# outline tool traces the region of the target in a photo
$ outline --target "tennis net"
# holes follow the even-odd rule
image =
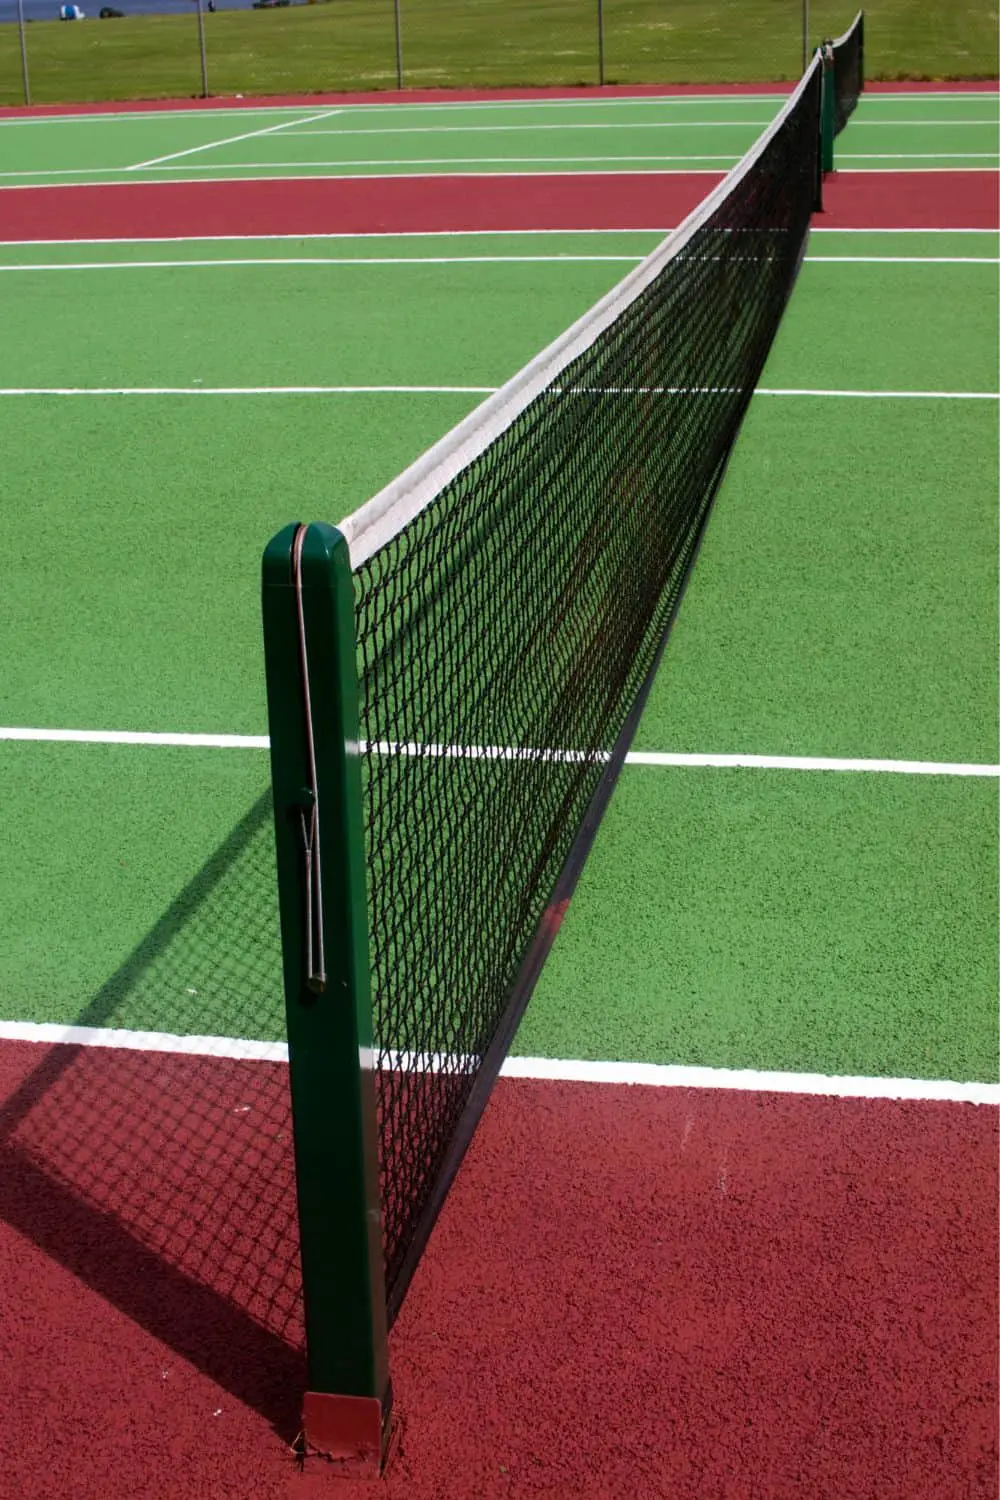
[[[859,12],[848,30],[829,44],[833,54],[834,100],[834,131],[837,135],[843,130],[855,109],[864,86],[864,13]]]
[[[682,589],[711,503],[795,276],[817,194],[821,70],[814,64],[773,126],[691,218],[580,322],[385,491],[343,523],[355,579],[371,967],[380,1089],[380,1167],[387,1292],[391,1311],[398,1307],[446,1184],[475,1122],[483,1075],[495,1076],[541,956],[533,946],[553,930],[563,893],[558,886],[602,782],[608,787],[634,727],[637,704]]]
[[[352,1135],[366,1163],[369,1219],[379,1226],[380,1265],[369,1273],[364,1296],[391,1324],[514,1034],[625,755],[732,448],[795,280],[820,192],[822,56],[818,53],[791,97],[751,150],[685,222],[586,315],[395,481],[338,527],[288,527],[265,557],[265,627],[294,1110],[299,1128],[295,1058],[309,1056],[312,1119],[320,1129],[344,1081],[317,1096],[316,1067],[323,1046],[296,1029],[323,1015],[317,991],[354,988],[357,1025],[347,1044],[364,1077]],[[268,576],[289,597],[281,623],[268,625]],[[307,1227],[302,1222],[307,1338],[311,1345]],[[302,1212],[305,1147],[296,1144]],[[318,578],[333,602],[314,605]],[[318,1174],[316,1192],[332,1194],[329,1178]]]

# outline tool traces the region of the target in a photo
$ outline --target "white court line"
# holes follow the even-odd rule
[[[759,128],[770,124],[770,116],[751,120],[700,120],[596,121],[547,123],[472,125],[391,126],[339,128],[333,131],[318,129],[292,130],[295,137],[401,135],[449,133],[459,134],[478,133],[486,134],[516,132],[532,134],[545,131],[582,130],[586,131],[623,130],[645,131],[662,129]],[[854,128],[941,127],[971,127],[998,126],[1000,120],[978,119],[938,120],[852,120]]]
[[[753,103],[771,104],[776,114],[791,91],[791,87],[784,93],[752,94],[622,95],[591,98],[576,96],[536,99],[495,99],[423,101],[378,101],[374,94],[371,101],[339,103],[333,99],[326,108],[344,113],[409,112],[430,112],[464,110],[525,110],[573,107],[586,109],[636,107],[651,108],[674,107],[701,107],[707,103],[725,105],[738,109]],[[176,118],[211,120],[217,118],[299,113],[310,104],[305,99],[301,105],[240,106],[207,110],[194,108],[183,109],[58,114],[0,120],[0,128],[62,124],[149,121],[164,121]],[[995,96],[985,93],[947,97],[977,100]],[[914,99],[926,96],[899,96]]]
[[[944,763],[909,760],[830,757],[806,757],[702,753],[697,754],[634,751],[627,754],[626,761],[631,765],[685,767],[702,767],[869,773],[995,778],[1000,777],[1000,764]]]
[[[89,245],[146,245],[188,243],[214,243],[326,241],[455,239],[483,237],[558,236],[570,237],[600,235],[656,235],[662,237],[671,232],[671,226],[635,229],[551,229],[547,228],[396,231],[322,232],[266,234],[236,234],[118,237],[0,240],[0,249],[19,247]],[[975,230],[934,232],[996,234],[1000,231]],[[841,231],[813,230],[812,232],[853,232]],[[863,232],[909,232],[872,230]]]
[[[123,175],[138,169],[134,166],[123,166],[121,167],[94,167],[46,169],[25,169],[0,172],[0,178],[49,177],[91,176],[99,178],[115,174]],[[193,148],[199,150],[208,148],[207,147]]]
[[[102,730],[98,731],[69,729],[41,729],[22,727],[0,727],[0,741],[25,741],[29,742],[203,748],[264,750],[269,748],[269,738],[265,736],[226,734],[209,734]]]
[[[303,173],[292,171],[296,166],[314,168],[316,163],[281,163],[223,164],[205,169],[229,174],[212,177],[180,177],[165,179],[175,183],[192,182],[218,184],[236,181],[247,183],[287,181],[298,184],[303,180]],[[312,181],[435,181],[442,177],[477,180],[484,174],[466,171],[448,172],[337,172],[312,170],[304,174]],[[543,173],[513,170],[490,172],[489,177],[519,180],[539,175],[572,178],[580,176],[670,176],[675,174],[659,167],[629,168],[620,166],[615,168],[592,167],[585,171],[548,169]],[[92,179],[86,186],[132,188],[135,179],[127,176],[128,169],[70,169]],[[31,181],[0,181],[0,192],[32,191],[39,177],[63,177],[70,174],[62,170],[0,173],[0,178],[27,177]],[[691,166],[684,169],[684,176],[723,177],[723,169]],[[953,166],[939,170],[951,173],[982,173],[987,168],[971,166]],[[870,168],[841,167],[842,175],[858,175],[874,170]],[[262,176],[238,175],[250,170],[265,172]],[[153,168],[157,173],[174,170],[168,166]],[[732,156],[718,159],[724,162],[733,162]],[[918,169],[900,168],[904,171]]]
[[[674,120],[627,122],[604,121],[586,122],[468,125],[393,126],[339,128],[332,131],[317,129],[296,130],[293,137],[320,137],[333,138],[361,136],[433,134],[445,133],[462,134],[524,133],[533,134],[550,131],[581,131],[682,129],[687,130],[714,128],[739,129],[760,129],[770,123],[771,115],[752,120]]]
[[[553,1059],[533,1057],[507,1057],[500,1071],[503,1078],[538,1081],[562,1081],[605,1085],[711,1089],[758,1093],[926,1102],[945,1102],[995,1106],[1000,1104],[1000,1085],[982,1082],[833,1075],[630,1062]],[[214,1036],[186,1036],[155,1032],[0,1020],[0,1041],[146,1052],[253,1062],[288,1063],[287,1044]],[[447,1059],[416,1059],[425,1071],[447,1071]],[[404,1055],[398,1060],[401,1066],[412,1065],[414,1060]]]
[[[977,1082],[851,1076],[645,1063],[508,1057],[501,1070],[501,1077],[546,1081],[566,1081],[611,1085],[711,1089],[833,1097],[1000,1105],[1000,1085]]]
[[[615,235],[624,237],[643,235],[666,236],[674,226],[652,226],[643,228],[552,229],[548,228],[333,232],[152,236],[129,237],[125,236],[10,240],[0,239],[0,249],[7,248],[83,245],[149,245],[160,244],[324,241],[397,239],[410,240],[480,237],[565,236]],[[830,228],[812,225],[809,235],[951,235],[999,235],[1000,229],[967,227],[889,228]]]
[[[811,772],[846,772],[1000,778],[1000,765],[863,758],[778,756],[771,755],[630,751],[625,764],[656,767],[789,770]],[[132,731],[0,727],[0,741],[263,750],[270,748],[268,736]],[[381,743],[371,747],[374,753],[418,757],[455,759],[528,760],[561,762],[585,759],[584,752],[522,749],[514,747]],[[599,751],[594,758],[606,761],[611,757]]]
[[[779,108],[791,91],[763,93],[714,93],[617,95],[610,97],[557,96],[540,99],[489,99],[450,101],[378,101],[375,95],[371,100],[343,103],[332,100],[329,107],[341,108],[345,112],[403,111],[440,111],[490,109],[538,109],[571,105],[584,108],[629,107],[699,107],[707,102],[742,107],[748,103],[767,103]],[[240,105],[210,109],[194,107],[158,110],[79,112],[0,119],[0,129],[29,126],[90,124],[121,121],[185,119],[284,114],[309,106],[307,100],[301,105]],[[969,102],[994,101],[1000,98],[996,90],[877,93],[866,91],[860,105],[866,116],[869,106],[887,103]]]
[[[30,387],[0,388],[0,398],[39,397],[120,397],[231,396],[381,395],[394,394],[490,395],[499,388],[492,386],[450,385],[351,385],[247,386],[208,387],[197,385],[169,387]],[[782,389],[757,387],[753,396],[815,398],[908,400],[1000,400],[999,392],[900,391],[809,389]],[[682,390],[673,391],[655,387],[635,387],[631,394],[687,394]],[[607,394],[629,394],[627,388],[620,391],[608,390]]]
[[[232,170],[259,171],[273,167],[277,170],[302,169],[349,168],[455,166],[464,168],[481,166],[566,165],[589,165],[593,163],[662,162],[703,162],[726,163],[736,160],[732,152],[718,154],[648,154],[568,156],[524,156],[375,159],[351,159],[295,161],[220,163],[203,167],[185,162],[184,168],[193,171],[211,171],[230,166]],[[156,171],[172,171],[172,166],[146,163],[141,166]],[[970,154],[957,152],[947,154],[954,157],[963,157]],[[529,175],[522,172],[510,175]],[[137,167],[124,170],[141,170]],[[165,164],[170,158],[162,158]]]
[[[198,1035],[182,1036],[148,1031],[9,1021],[0,1021],[0,1041],[16,1041],[145,1052],[163,1052],[171,1054],[239,1060],[288,1063],[287,1044],[246,1039]]]
[[[497,388],[493,386],[399,385],[369,386],[344,386],[207,387],[200,386],[180,387],[44,388],[0,388],[0,398],[27,396],[47,397],[172,396],[269,396],[408,394],[481,395],[492,394]]]
[[[853,399],[921,400],[1000,400],[1000,393],[988,392],[906,391],[895,391],[816,389],[782,389],[757,387],[753,395],[781,397],[823,397]]]
[[[314,257],[196,258],[147,261],[131,260],[0,264],[0,272],[28,272],[142,269],[175,269],[190,268],[276,266],[323,266],[334,267],[448,265],[471,264],[532,264],[555,265],[565,263],[613,263],[638,264],[643,257],[639,255],[610,255],[558,253],[547,255],[497,255],[382,257],[342,257],[336,256]]]
[[[992,169],[980,166],[949,166],[941,168],[934,169],[937,175],[980,174],[991,171]],[[866,175],[878,169],[870,167],[838,167],[837,170],[841,176],[853,175]],[[926,170],[918,167],[902,167],[894,170],[902,174]],[[960,153],[956,155],[964,155]]]
[[[822,263],[873,264],[935,265],[946,264],[960,264],[993,265],[1000,264],[999,257],[928,256],[869,256],[847,255],[808,255],[804,256],[806,262]]]
[[[1000,149],[989,152],[958,151],[926,153],[855,153],[837,152],[837,161],[874,160],[962,160],[992,159],[1000,155]]]
[[[233,175],[250,169],[244,163],[205,168],[231,174],[212,178],[171,178],[171,182],[227,183],[286,182],[300,184],[304,178],[301,173],[282,176],[286,169],[300,165],[315,166],[315,163],[300,164],[280,162],[276,163],[252,164],[252,170],[267,169],[267,175],[257,177]],[[311,181],[406,181],[419,180],[436,181],[442,177],[467,178],[477,183],[483,174],[472,172],[410,172],[342,173],[314,171],[306,174]],[[580,176],[669,176],[673,174],[654,168],[629,169],[625,168],[591,170],[585,173],[574,170],[548,171],[543,174],[517,171],[501,171],[488,173],[492,177],[519,180],[539,175],[573,178]],[[105,169],[95,169],[97,176],[83,186],[132,188],[135,180],[124,175],[129,169],[106,169],[120,174],[115,178],[101,179],[100,175]],[[709,176],[720,178],[725,174],[721,168],[691,168],[685,170],[684,176]],[[36,184],[32,182],[0,182],[1,192],[31,191]],[[0,173],[0,177],[66,176],[64,171]],[[983,170],[970,168],[949,169],[959,171]],[[155,171],[170,171],[168,166]],[[91,169],[78,169],[89,174]]]
[[[942,226],[917,228],[911,227],[883,228],[845,227],[837,228],[812,225],[809,231],[810,235],[820,234],[843,235],[910,235],[947,234],[966,235],[1000,235],[1000,229],[995,226],[986,228],[976,227],[955,228]],[[629,233],[639,231],[608,231]],[[59,241],[52,241],[51,243],[66,243]],[[657,232],[650,229],[650,233]]]
[[[987,119],[908,119],[874,120],[854,117],[851,122],[855,129],[870,127],[880,128],[913,127],[989,126],[1000,126],[1000,114],[996,117]]]
[[[342,110],[334,108],[311,114],[302,119],[285,121],[256,130],[199,145],[135,164],[124,170],[134,172],[151,169],[160,165],[204,151],[215,149],[244,141],[269,135],[288,129],[297,124],[306,124],[342,113]]]
[[[653,163],[728,163],[734,160],[733,154],[645,154],[586,156],[479,157],[286,161],[196,164],[186,161],[177,169],[171,164],[181,157],[230,144],[227,139],[195,147],[169,156],[125,167],[91,168],[23,169],[0,172],[1,179],[79,176],[101,177],[149,170],[157,172],[188,171],[192,172],[245,171],[308,171],[308,175],[320,175],[326,168],[365,169],[377,167],[482,166],[539,164],[544,166],[555,165],[640,162]],[[898,153],[838,153],[837,161],[874,160],[957,160],[992,159],[1000,155],[1000,150],[992,152]],[[377,177],[407,175],[387,172],[370,174]],[[511,176],[531,175],[512,171]],[[435,173],[411,175],[450,175]],[[286,128],[275,125],[274,131]],[[256,135],[268,132],[251,132]]]
[[[482,264],[537,264],[553,266],[566,263],[639,264],[643,257],[638,254],[583,254],[555,252],[548,255],[508,254],[504,255],[426,256],[322,256],[232,257],[186,258],[168,260],[56,261],[46,263],[28,262],[11,262],[0,264],[0,273],[35,273],[39,272],[208,268],[233,268],[289,266],[329,267],[400,266]],[[909,265],[1000,265],[1000,257],[819,255],[804,256],[805,263],[825,263]]]

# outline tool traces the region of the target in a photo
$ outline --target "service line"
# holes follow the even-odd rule
[[[209,142],[189,148],[134,164],[124,170],[136,172],[157,167],[164,163],[187,157],[196,153],[238,143],[247,140],[271,135],[296,125],[304,125],[342,113],[341,109],[329,109],[318,113],[314,113],[303,118],[281,122],[255,130]]]
[[[625,759],[627,765],[652,767],[785,770],[809,772],[847,772],[987,778],[1000,778],[1000,764],[922,761],[911,759],[844,757],[812,757],[742,753],[629,751]],[[10,726],[0,728],[0,741],[220,749],[267,750],[270,744],[268,736],[142,731],[59,729]],[[367,752],[411,758],[508,761],[575,762],[589,758],[589,751],[508,746],[378,742],[360,747]],[[606,751],[594,751],[593,759],[606,762],[610,758]]]
[[[151,397],[205,396],[216,397],[420,395],[492,395],[498,388],[491,385],[387,385],[190,386],[52,387],[0,387],[0,398]],[[840,399],[998,401],[999,392],[845,390],[802,388],[758,388],[754,392],[755,397],[833,398]],[[619,387],[602,391],[606,395],[711,394],[718,388]]]

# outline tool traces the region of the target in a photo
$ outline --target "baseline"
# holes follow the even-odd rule
[[[687,1088],[850,1098],[945,1102],[1000,1106],[1000,1084],[946,1080],[850,1076],[630,1062],[553,1059],[541,1057],[508,1056],[501,1069],[501,1078],[669,1088]],[[0,1021],[0,1041],[158,1053],[274,1063],[288,1061],[287,1044],[214,1036],[203,1036],[16,1021]]]

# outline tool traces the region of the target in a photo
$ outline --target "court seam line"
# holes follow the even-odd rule
[[[704,1089],[862,1099],[1000,1105],[1000,1085],[981,1082],[828,1074],[771,1070],[735,1069],[678,1064],[557,1059],[508,1055],[500,1071],[503,1078],[529,1081]],[[288,1064],[287,1043],[203,1035],[184,1035],[117,1028],[98,1028],[59,1023],[0,1021],[0,1041],[144,1052],[248,1062]],[[416,1059],[431,1064],[424,1071],[440,1071],[440,1058]]]
[[[629,751],[624,759],[628,765],[687,768],[758,769],[933,775],[986,778],[1000,777],[1000,764],[943,762],[880,758],[787,756],[735,753],[644,751]],[[52,729],[9,726],[0,728],[0,742],[68,743],[183,748],[266,750],[271,746],[267,735],[210,734],[139,731]],[[586,759],[586,751],[542,751],[509,747],[378,743],[371,747],[375,753],[427,758],[560,761]],[[594,758],[608,760],[607,752],[597,751]]]
[[[121,245],[271,241],[399,239],[423,239],[552,235],[563,236],[595,235],[668,235],[675,226],[630,228],[558,229],[545,228],[327,232],[109,237],[88,237],[0,240],[0,248],[30,246],[86,245]],[[811,226],[809,234],[894,234],[921,235],[925,234],[988,235],[996,237],[1000,232],[997,228],[908,227],[894,228],[877,227],[873,228]]]
[[[205,151],[273,134],[292,127],[297,124],[302,125],[343,113],[341,109],[333,109],[314,113],[301,120],[285,121],[250,132],[199,145],[128,166],[122,170],[133,172],[151,169],[165,163]]]
[[[733,103],[735,107],[751,102],[775,102],[779,107],[791,91],[791,84],[786,92],[755,94],[744,93],[626,94],[588,99],[568,95],[535,99],[496,99],[399,101],[357,100],[338,104],[332,99],[329,107],[345,110],[438,110],[498,108],[544,108],[571,105],[590,107],[609,107],[633,105],[653,106],[667,104]],[[209,109],[192,107],[128,111],[82,111],[0,119],[0,128],[60,124],[131,122],[142,120],[186,119],[285,113],[309,106],[304,105],[249,105]],[[941,101],[956,102],[997,100],[998,91],[988,90],[920,91],[891,93],[865,92],[864,106],[887,102]]]
[[[501,388],[493,385],[441,385],[381,384],[374,385],[220,386],[106,387],[92,388],[70,387],[0,387],[0,398],[151,397],[205,396],[216,397],[403,395],[491,395]],[[1000,401],[1000,392],[896,391],[757,387],[753,393],[754,397],[907,400],[941,400]],[[636,388],[634,394],[658,393],[652,389]]]

